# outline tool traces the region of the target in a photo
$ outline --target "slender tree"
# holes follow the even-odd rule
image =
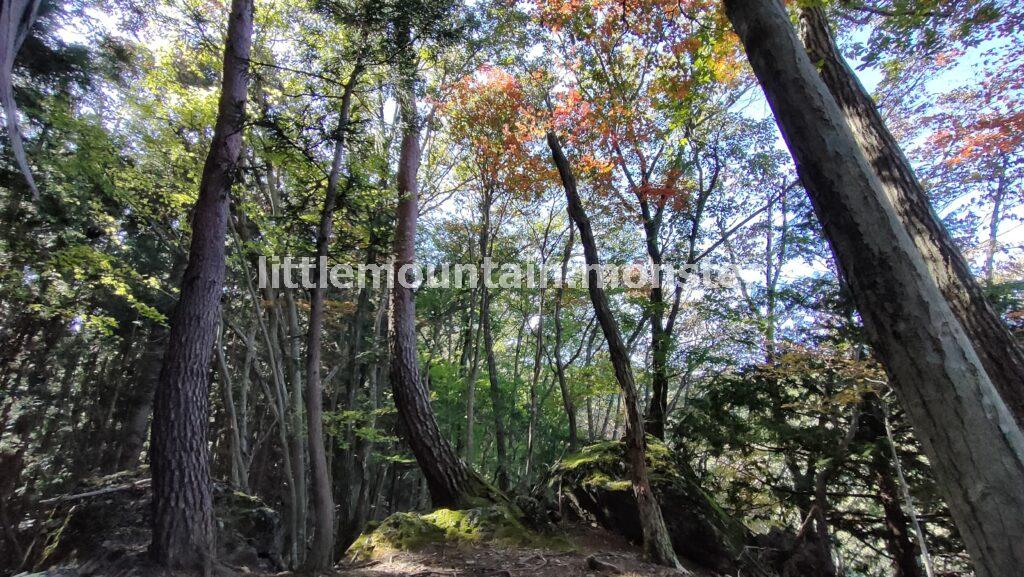
[[[191,246],[178,302],[171,320],[168,341],[155,398],[151,448],[153,487],[153,534],[151,554],[158,563],[168,567],[184,568],[209,567],[214,557],[214,525],[207,439],[210,371],[225,273],[225,247],[230,189],[234,180],[242,144],[253,26],[253,0],[232,0],[223,61],[223,77],[213,138],[203,171],[198,198],[193,213]]]
[[[311,475],[313,490],[315,533],[305,565],[311,570],[328,569],[333,564],[334,548],[334,503],[324,442],[321,370],[321,347],[325,302],[325,289],[320,287],[326,271],[320,270],[319,263],[327,258],[333,234],[335,209],[338,202],[338,187],[345,154],[345,134],[348,127],[353,93],[362,70],[362,64],[358,61],[343,90],[331,167],[326,188],[326,192],[317,234],[316,265],[312,277],[315,285],[310,290],[310,308],[307,341],[306,374],[306,407]]]
[[[637,505],[643,536],[645,554],[656,563],[672,567],[680,567],[667,531],[658,501],[652,490],[647,470],[644,425],[640,412],[638,396],[627,349],[611,310],[600,277],[600,260],[592,229],[577,190],[576,180],[556,134],[550,130],[547,134],[547,142],[566,194],[568,215],[578,228],[588,270],[587,285],[592,304],[606,340],[617,380],[623,393],[626,412],[626,428],[625,443],[633,490]]]

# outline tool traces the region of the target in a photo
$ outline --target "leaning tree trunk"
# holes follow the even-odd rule
[[[399,69],[399,101],[403,130],[396,178],[399,200],[396,213],[389,335],[391,359],[390,378],[396,406],[404,435],[427,481],[434,506],[457,506],[467,504],[472,497],[494,498],[487,485],[460,459],[447,439],[441,434],[430,401],[429,391],[420,376],[415,331],[415,306],[411,288],[403,285],[404,270],[412,277],[418,209],[418,188],[416,180],[421,158],[419,138],[420,125],[415,102],[415,64],[413,60],[411,30],[406,26],[400,26],[397,39],[401,49]]]
[[[38,16],[42,0],[6,0],[0,4],[0,101],[5,117],[9,146],[18,166],[34,199],[38,200],[39,193],[29,166],[19,125],[18,110],[14,97],[13,84],[13,70],[16,56],[27,37]]]
[[[212,355],[225,271],[225,243],[230,189],[234,179],[242,143],[253,25],[253,0],[232,0],[223,63],[223,79],[214,134],[204,168],[192,223],[193,231],[188,264],[183,278],[178,304],[172,317],[168,342],[155,398],[151,448],[153,487],[153,533],[151,554],[158,563],[168,567],[194,568],[200,565],[208,570],[214,554],[214,524],[207,438],[209,404],[208,395]]]
[[[800,10],[800,31],[805,49],[840,108],[870,166],[877,175],[888,200],[905,226],[953,312],[962,325],[990,379],[1015,417],[1019,426],[1024,426],[1024,350],[990,306],[981,287],[947,231],[932,209],[926,193],[895,139],[887,128],[873,100],[841,55],[830,32],[824,8],[805,7]]]
[[[881,358],[925,448],[980,577],[999,577],[1018,573],[1024,559],[1024,436],[993,384],[966,333],[942,293],[926,261],[901,218],[906,208],[897,208],[862,153],[840,109],[805,52],[782,5],[774,0],[725,0],[726,9],[769,102],[843,274],[847,280],[869,336]]]
[[[587,283],[591,301],[606,340],[616,377],[623,393],[627,420],[625,440],[632,485],[637,504],[643,537],[645,554],[654,562],[671,567],[680,567],[671,543],[659,505],[651,487],[646,465],[644,424],[640,414],[638,397],[627,348],[622,339],[601,283],[600,272],[600,261],[592,229],[577,190],[576,180],[555,133],[548,131],[547,141],[566,194],[568,214],[578,229],[587,267]]]

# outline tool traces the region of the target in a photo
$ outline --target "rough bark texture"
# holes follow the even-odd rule
[[[772,0],[725,0],[726,9],[769,102],[840,267],[864,321],[867,332],[882,359],[928,455],[980,577],[998,577],[1015,574],[1024,562],[1024,436],[1000,397],[914,241],[880,181],[864,157],[840,109],[808,57],[782,5]]]
[[[251,0],[232,0],[224,57],[222,86],[213,140],[204,168],[192,225],[193,231],[188,264],[183,278],[178,305],[172,318],[168,342],[155,399],[152,439],[153,511],[153,535],[151,554],[158,563],[170,567],[209,566],[214,552],[214,525],[207,439],[210,369],[225,271],[225,247],[229,194],[241,149],[253,24],[253,4]]]
[[[638,396],[627,349],[622,339],[599,277],[600,259],[589,219],[585,212],[577,190],[576,180],[555,133],[547,132],[547,141],[566,193],[568,214],[578,228],[588,270],[588,291],[600,325],[606,340],[617,380],[623,393],[626,413],[626,434],[624,439],[633,490],[636,500],[642,528],[644,552],[651,560],[660,564],[675,567],[679,566],[659,505],[650,484],[645,457],[645,441],[644,424],[640,414]]]
[[[397,177],[398,201],[393,249],[394,256],[389,334],[391,363],[390,378],[396,406],[404,435],[427,481],[433,503],[436,507],[464,505],[474,497],[490,497],[486,484],[462,462],[449,442],[440,432],[430,401],[429,392],[420,375],[415,334],[415,306],[412,291],[400,283],[403,267],[413,263],[418,212],[418,186],[416,180],[421,157],[419,138],[420,125],[416,109],[414,83],[415,66],[411,59],[412,46],[411,33],[407,27],[397,34],[403,53],[398,72],[400,76],[399,103],[403,126]]]
[[[982,289],[945,228],[932,209],[926,193],[896,141],[885,125],[873,100],[841,55],[830,32],[824,8],[805,7],[800,10],[800,33],[806,50],[847,121],[868,162],[878,177],[884,192],[908,231],[953,312],[969,337],[986,372],[1020,425],[1024,427],[1024,351],[990,305]]]

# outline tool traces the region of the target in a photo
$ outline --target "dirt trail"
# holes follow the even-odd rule
[[[644,562],[640,558],[640,550],[622,538],[603,529],[579,525],[559,526],[575,548],[569,552],[520,548],[504,548],[483,544],[479,546],[433,546],[417,552],[398,552],[385,554],[374,560],[342,564],[338,567],[339,575],[346,577],[555,577],[598,577],[604,575],[643,576],[678,576],[687,574]],[[689,573],[695,577],[705,577],[709,575],[691,567]]]

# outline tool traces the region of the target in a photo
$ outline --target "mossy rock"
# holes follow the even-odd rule
[[[283,567],[282,553],[284,542],[284,532],[280,514],[258,497],[237,491],[233,491],[224,486],[216,486],[214,502],[218,532],[217,539],[218,557],[234,565],[255,568],[279,569]]]
[[[346,555],[354,559],[362,559],[393,551],[416,551],[432,545],[442,544],[459,546],[485,543],[498,546],[548,548],[566,550],[570,546],[563,538],[545,535],[531,530],[524,525],[509,506],[492,504],[485,506],[461,510],[441,509],[425,514],[405,512],[395,513],[377,525],[368,525],[366,530],[349,548]]]
[[[652,486],[658,498],[670,537],[677,553],[701,565],[721,573],[733,573],[751,533],[744,525],[727,514],[708,493],[701,488],[696,475],[689,465],[677,457],[661,442],[649,436],[647,450],[648,469]],[[622,534],[636,542],[642,539],[640,522],[631,485],[624,444],[619,441],[607,441],[587,446],[577,453],[567,456],[555,465],[550,483],[568,502],[573,512],[583,518],[592,517],[608,529]]]
[[[41,520],[43,526],[42,541],[38,556],[31,559],[30,566],[36,571],[58,566],[74,566],[89,563],[98,567],[104,567],[145,549],[151,540],[150,506],[152,497],[149,486],[139,485],[107,493],[55,504],[46,509],[47,517]],[[283,532],[279,514],[257,497],[234,491],[220,484],[214,486],[214,504],[217,523],[217,558],[232,565],[262,570],[278,570],[282,568],[281,555]],[[100,481],[116,487],[138,475],[128,473],[118,473],[87,485],[91,489]]]

